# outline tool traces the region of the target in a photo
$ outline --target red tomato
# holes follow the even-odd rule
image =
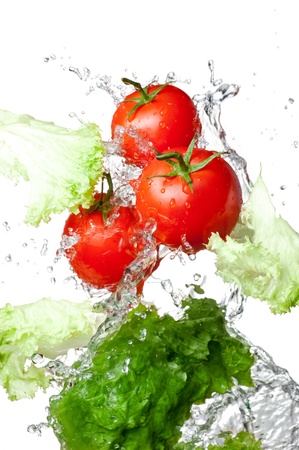
[[[204,249],[212,232],[218,232],[223,239],[231,232],[238,219],[242,203],[242,196],[240,183],[233,169],[223,158],[217,156],[203,168],[190,174],[193,187],[193,193],[188,183],[180,176],[165,177],[161,176],[172,171],[172,167],[164,160],[153,160],[144,168],[136,186],[136,210],[141,222],[145,223],[150,218],[154,218],[157,226],[155,233],[158,242],[174,249],[181,247],[185,253],[190,254]],[[216,153],[203,149],[194,149],[190,161],[191,166],[199,163]],[[181,147],[171,150],[185,154],[187,149]]]
[[[114,139],[116,135],[118,126],[123,127],[125,131],[123,138],[122,146],[125,153],[125,157],[129,163],[133,163],[141,167],[147,164],[149,160],[154,159],[155,155],[153,148],[159,152],[171,148],[180,146],[189,145],[196,132],[200,133],[201,129],[201,125],[196,108],[192,100],[187,93],[175,86],[171,85],[150,85],[144,89],[149,96],[157,89],[162,88],[153,99],[148,102],[141,105],[130,115],[131,111],[143,97],[141,92],[137,90],[126,97],[118,106],[113,116],[111,125],[112,137]]]
[[[105,288],[109,289],[113,292],[122,278],[125,269],[136,257],[140,249],[134,238],[136,235],[136,220],[130,208],[124,207],[118,209],[118,215],[109,223],[105,227],[103,219],[102,212],[98,210],[87,213],[83,210],[78,214],[71,214],[66,221],[63,232],[64,237],[73,237],[78,240],[69,248],[65,250],[66,256],[75,272],[82,281],[98,288]],[[108,215],[108,219],[116,212],[112,210]]]

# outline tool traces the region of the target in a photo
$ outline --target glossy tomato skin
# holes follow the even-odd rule
[[[155,154],[152,148],[160,152],[173,147],[189,145],[195,134],[201,132],[201,124],[199,119],[197,110],[192,100],[187,93],[175,86],[171,85],[166,85],[150,103],[145,104],[140,107],[129,117],[129,113],[136,104],[134,101],[127,101],[131,99],[140,98],[140,92],[136,91],[128,95],[123,102],[119,104],[113,116],[111,126],[112,138],[114,139],[117,126],[122,126],[126,131],[132,129],[136,131],[141,140],[149,141],[151,145],[143,150],[141,150],[137,140],[125,132],[122,145],[127,161],[143,167],[149,160],[154,159]],[[161,85],[150,85],[147,93],[151,93]]]
[[[166,161],[153,160],[143,170],[136,187],[136,211],[141,222],[145,223],[150,217],[155,219],[157,227],[155,233],[157,241],[173,249],[181,247],[185,253],[191,254],[204,249],[212,232],[218,232],[223,239],[231,232],[238,219],[242,203],[242,195],[240,183],[233,169],[225,160],[218,156],[200,170],[191,174],[193,193],[187,183],[179,176],[165,178],[156,175],[169,173],[173,170]],[[190,163],[195,164],[199,163],[215,153],[204,149],[194,149]],[[184,154],[187,150],[181,147],[172,150]]]
[[[123,275],[125,269],[136,257],[140,249],[134,243],[136,220],[130,208],[120,207],[118,211],[118,215],[109,223],[105,227],[103,219],[102,212],[98,211],[87,213],[83,210],[78,214],[71,214],[66,221],[63,232],[64,237],[72,237],[77,241],[70,248],[66,248],[65,253],[73,269],[80,279],[84,282],[98,288],[106,288],[113,292],[116,288]]]

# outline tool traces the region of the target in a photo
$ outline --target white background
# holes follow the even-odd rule
[[[229,143],[247,160],[250,177],[254,182],[262,165],[264,177],[278,211],[299,231],[298,194],[299,130],[298,46],[299,34],[297,9],[295,1],[212,1],[186,0],[182,3],[167,0],[146,2],[134,0],[101,2],[88,0],[82,1],[12,1],[2,6],[0,20],[0,109],[30,114],[39,119],[53,121],[60,125],[74,126],[74,120],[68,116],[71,112],[99,124],[103,131],[104,138],[109,138],[109,125],[114,106],[110,98],[98,90],[86,95],[90,88],[95,86],[95,75],[112,75],[116,81],[135,72],[141,79],[151,79],[155,74],[164,80],[168,72],[175,72],[182,80],[190,78],[192,82],[186,88],[190,94],[202,93],[211,88],[208,61],[213,59],[215,67],[215,78],[242,86],[238,96],[224,103],[222,110],[222,121]],[[270,315],[267,305],[250,299],[238,327],[254,344],[259,345],[271,354],[278,365],[288,369],[292,377],[299,382],[299,371],[297,345],[299,340],[298,309],[282,317]],[[41,438],[27,433],[27,425],[45,420],[44,408],[48,397],[40,395],[33,401],[9,402],[1,391],[0,408],[0,423],[1,449],[55,450],[59,448],[58,442],[48,429]],[[7,246],[17,242],[8,237],[13,235],[28,242],[33,237],[40,248],[49,231],[54,233],[43,267],[51,264],[59,238],[60,220],[39,230],[22,228],[19,224],[23,211],[16,192],[5,181],[1,181],[1,215],[12,227],[6,239],[1,236],[1,258],[11,251]],[[58,281],[54,288],[42,271],[35,277],[37,260],[29,266],[28,273],[18,271],[17,267],[12,265],[1,294],[0,307],[7,302],[18,303],[35,300],[44,295],[71,297],[75,293]],[[91,71],[91,77],[84,82],[68,70],[71,66],[79,68],[82,74],[85,66]],[[197,272],[201,271],[199,257]]]

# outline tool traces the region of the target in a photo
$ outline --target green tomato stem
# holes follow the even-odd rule
[[[104,223],[106,226],[107,217],[113,206],[111,202],[110,203],[110,199],[113,194],[113,184],[112,179],[110,173],[109,174],[108,172],[103,174],[101,181],[101,186],[100,199],[96,201],[95,202],[91,207],[87,209],[84,214],[92,213],[93,212],[97,211],[101,211]],[[104,191],[104,180],[106,180],[108,184],[108,189],[106,193]]]
[[[136,82],[127,78],[121,78],[122,82],[127,85],[132,85],[137,90],[140,92],[142,99],[146,101],[150,99],[149,95],[147,93],[147,87],[144,89],[139,82]]]

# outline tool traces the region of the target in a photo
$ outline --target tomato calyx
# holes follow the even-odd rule
[[[113,206],[112,202],[110,200],[113,193],[113,184],[112,179],[110,173],[107,172],[103,174],[101,181],[101,192],[95,197],[96,199],[94,203],[84,212],[84,215],[92,213],[96,211],[101,211],[103,219],[104,225],[106,225],[108,213],[112,210]],[[108,189],[106,193],[104,191],[104,181],[106,180],[108,185]]]
[[[166,84],[161,85],[150,93],[149,94],[148,89],[150,85],[148,85],[143,88],[139,82],[136,82],[127,78],[121,78],[122,82],[127,85],[131,85],[140,93],[140,97],[125,99],[124,102],[134,102],[136,103],[134,107],[132,108],[128,114],[128,118],[134,114],[138,108],[153,101],[154,99],[157,95],[163,88],[169,84],[169,82],[165,83]]]
[[[195,135],[188,147],[187,151],[184,156],[179,152],[175,152],[161,153],[156,151],[156,159],[165,161],[174,169],[166,174],[156,175],[149,178],[162,177],[166,177],[168,178],[177,176],[181,176],[183,180],[187,183],[192,193],[193,193],[193,185],[192,180],[190,174],[198,171],[202,169],[214,159],[223,153],[221,152],[217,152],[212,155],[204,160],[197,164],[190,164],[190,162],[194,148],[196,140],[196,135]]]

